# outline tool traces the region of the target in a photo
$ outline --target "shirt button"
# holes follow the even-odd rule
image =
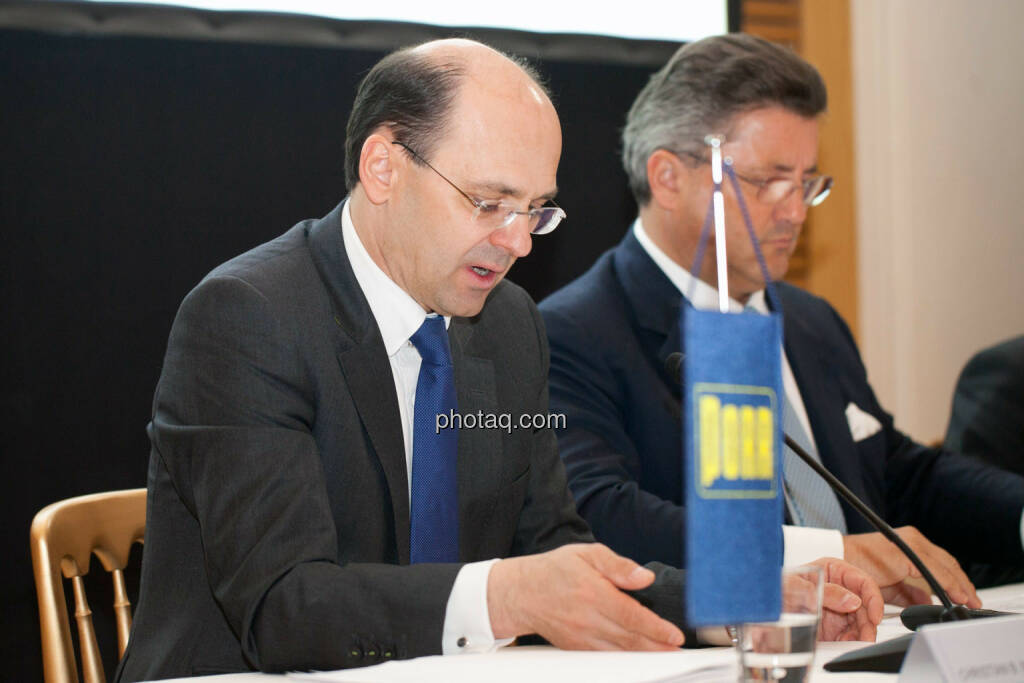
[[[457,641],[457,646],[461,648],[466,646],[468,641],[465,637],[460,637]]]

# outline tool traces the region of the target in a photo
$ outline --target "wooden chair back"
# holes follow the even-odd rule
[[[93,494],[68,499],[48,505],[36,515],[31,526],[31,550],[39,608],[44,675],[45,683],[77,683],[78,677],[64,590],[64,579],[69,579],[73,588],[76,620],[84,683],[105,683],[105,676],[82,578],[89,570],[91,555],[95,554],[106,571],[112,574],[119,658],[124,654],[131,626],[131,606],[126,593],[123,571],[128,562],[132,545],[144,540],[146,509],[146,488]]]

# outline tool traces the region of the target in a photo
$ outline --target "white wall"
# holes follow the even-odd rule
[[[858,200],[860,344],[870,378],[882,404],[894,414],[898,427],[925,442],[944,436],[955,379],[967,359],[980,348],[1024,332],[1024,60],[1024,3],[1019,0],[853,0],[851,6]]]

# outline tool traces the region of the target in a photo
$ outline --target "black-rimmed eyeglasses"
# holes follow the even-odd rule
[[[544,206],[521,211],[501,200],[485,200],[475,199],[464,191],[405,143],[394,140],[393,144],[400,146],[433,171],[470,202],[474,208],[473,218],[479,224],[489,229],[498,229],[508,226],[520,215],[527,216],[531,233],[535,235],[547,234],[553,231],[566,216],[565,211],[556,205]]]

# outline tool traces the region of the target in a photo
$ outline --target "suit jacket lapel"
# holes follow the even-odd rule
[[[400,415],[390,366],[381,335],[345,252],[341,226],[341,204],[331,212],[309,226],[309,242],[312,255],[320,276],[331,295],[334,311],[333,320],[324,322],[337,330],[339,364],[351,396],[385,474],[391,500],[399,562],[406,565],[409,561],[409,530],[410,522],[407,469]]]
[[[636,326],[648,332],[643,339],[645,355],[656,358],[659,373],[677,398],[680,394],[679,377],[670,378],[664,364],[671,353],[683,351],[679,319],[683,298],[678,290],[644,250],[630,230],[615,251],[615,268],[624,291],[626,300],[630,302]]]
[[[786,301],[785,286],[779,286],[779,293],[783,300],[783,307],[791,313],[784,316],[784,344],[786,356],[792,370],[805,407],[819,454],[824,465],[858,495],[863,495],[856,450],[845,416],[844,398],[830,361],[822,352],[825,347],[810,321],[793,313],[794,306]],[[850,508],[841,500],[847,519],[851,518]]]

